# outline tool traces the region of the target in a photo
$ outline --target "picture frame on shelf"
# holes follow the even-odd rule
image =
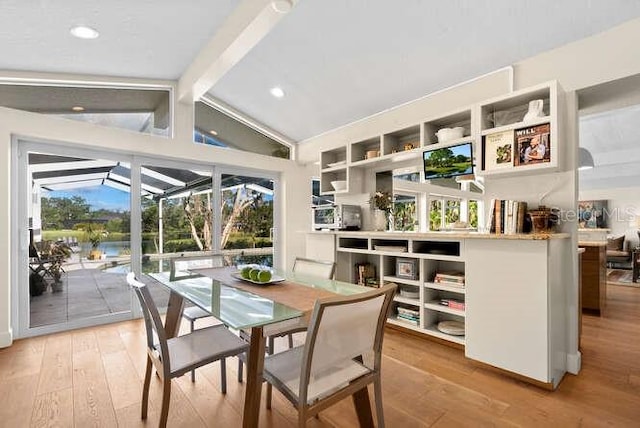
[[[417,267],[417,262],[415,259],[405,258],[396,258],[396,276],[399,278],[414,280],[417,279],[418,272]]]
[[[514,130],[509,130],[498,132],[484,136],[482,142],[482,151],[483,155],[482,160],[483,166],[483,170],[490,171],[502,169],[512,168],[514,163]]]
[[[546,163],[551,161],[551,150],[550,123],[526,127],[515,130],[515,145],[517,151],[514,162],[514,167],[521,167],[534,164]]]

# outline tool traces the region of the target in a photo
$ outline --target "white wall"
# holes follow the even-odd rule
[[[634,223],[635,216],[640,216],[640,186],[634,187],[614,189],[609,189],[587,190],[579,192],[579,200],[583,201],[594,200],[608,200],[607,209],[610,215],[607,220],[610,231],[610,235],[617,236],[625,235],[625,245],[629,248],[633,248],[639,246],[638,230],[640,230]]]

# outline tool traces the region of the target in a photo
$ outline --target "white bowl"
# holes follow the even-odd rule
[[[440,143],[464,137],[464,127],[456,127],[454,128],[442,128],[435,134],[438,139],[439,144]]]
[[[347,185],[347,181],[345,180],[338,180],[334,181],[331,181],[331,185],[332,185],[335,191],[341,191],[346,190]]]

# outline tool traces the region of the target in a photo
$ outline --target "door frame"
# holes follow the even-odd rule
[[[11,191],[13,195],[19,195],[11,206],[11,254],[16,256],[11,261],[11,324],[14,338],[22,338],[111,323],[141,317],[141,312],[132,293],[130,295],[130,310],[122,313],[100,315],[46,326],[30,327],[29,287],[23,285],[29,283],[28,255],[29,240],[28,207],[31,190],[29,185],[28,152],[40,152],[69,157],[83,157],[110,160],[129,163],[131,173],[130,196],[130,237],[132,270],[139,276],[141,275],[141,180],[140,173],[142,164],[172,168],[204,170],[212,172],[212,204],[217,211],[221,203],[221,178],[223,174],[230,174],[269,179],[274,181],[273,210],[273,222],[275,230],[273,238],[273,265],[277,266],[279,254],[277,244],[280,238],[279,221],[281,216],[280,209],[280,174],[267,172],[260,170],[209,163],[202,163],[157,157],[136,155],[119,151],[111,151],[82,147],[82,154],[79,147],[67,145],[59,141],[47,141],[35,138],[13,136],[11,143],[12,160],[11,177]],[[213,228],[213,249],[218,250],[220,246],[221,217],[215,214]]]

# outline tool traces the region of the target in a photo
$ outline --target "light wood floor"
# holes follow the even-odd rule
[[[567,375],[557,391],[549,392],[477,366],[465,358],[462,351],[391,330],[385,336],[383,367],[383,390],[386,419],[388,427],[524,426],[547,427],[601,426],[636,427],[640,425],[640,289],[620,286],[608,286],[608,305],[603,317],[583,316],[583,369],[579,376]],[[0,350],[0,427],[57,426],[91,427],[146,426],[140,420],[141,385],[145,360],[144,327],[140,320],[17,341],[12,347]],[[191,383],[188,375],[174,381],[169,419],[170,427],[235,427],[241,424],[243,385],[235,381],[235,360],[228,363],[228,392],[225,397],[219,391],[219,366],[215,364],[198,370],[196,383]],[[345,400],[309,422],[310,427],[352,427],[358,424],[350,401]],[[275,392],[273,411],[261,410],[261,427],[293,427],[295,422],[295,410]],[[160,400],[159,380],[153,379],[148,426],[157,426]]]

